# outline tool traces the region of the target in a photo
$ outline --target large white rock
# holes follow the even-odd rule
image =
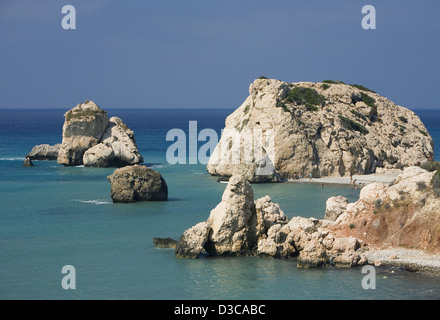
[[[138,150],[133,131],[126,126],[121,119],[117,117],[113,117],[109,120],[106,112],[91,101],[87,101],[79,105],[65,113],[65,122],[63,126],[63,139],[57,159],[58,163],[68,166],[83,165],[97,167],[120,167],[142,163],[143,159]]]
[[[332,197],[327,200],[326,205],[325,219],[332,221],[334,221],[343,213],[347,210],[348,201],[347,198],[340,196],[336,196],[338,197]]]
[[[196,258],[204,251],[204,247],[208,239],[208,235],[209,230],[206,222],[201,222],[196,225],[185,231],[176,245],[175,253],[178,258]]]
[[[67,166],[83,165],[83,156],[86,151],[92,147],[98,144],[108,125],[109,121],[107,114],[104,110],[100,109],[96,104],[90,101],[86,101],[85,103],[81,103],[69,111],[65,115],[65,121],[63,127],[63,138],[57,160],[58,163]]]
[[[250,250],[250,237],[248,225],[252,216],[255,215],[254,196],[253,191],[251,186],[243,176],[232,176],[223,194],[221,202],[212,210],[208,219],[207,224],[210,230],[210,237],[209,235],[210,244],[207,250],[211,255],[224,254],[239,254]]]
[[[84,155],[83,162],[85,166],[98,167],[120,167],[122,166],[138,164],[143,162],[143,158],[139,153],[133,131],[128,128],[120,118],[116,117],[112,117],[109,121],[109,124],[101,139],[99,144],[87,150]]]
[[[278,205],[272,202],[270,197],[266,196],[254,202],[254,194],[250,184],[243,175],[237,175],[231,177],[226,187],[222,197],[222,201],[212,210],[207,221],[185,231],[178,243],[176,247],[176,253],[178,257],[194,257],[205,250],[211,256],[222,255],[247,255],[256,253],[258,241],[266,236],[268,229],[274,225],[283,224],[287,223],[288,219]],[[198,248],[189,248],[195,244]]]
[[[243,174],[252,182],[276,181],[280,178],[292,178],[297,174],[319,176],[344,176],[373,173],[377,167],[391,168],[414,165],[418,162],[423,162],[433,156],[433,141],[426,128],[414,112],[400,106],[377,94],[344,84],[330,84],[327,89],[320,83],[305,82],[289,83],[271,79],[257,79],[250,85],[248,97],[241,106],[226,119],[224,132],[207,165],[208,172],[213,175],[228,176],[235,174]],[[288,95],[291,90],[300,87],[314,90],[325,98],[325,102],[314,107],[317,111],[312,111],[310,106],[305,103],[290,101]],[[368,96],[374,100],[374,106],[367,105]],[[260,162],[266,162],[270,165],[261,167]],[[351,120],[351,125],[344,118]]]

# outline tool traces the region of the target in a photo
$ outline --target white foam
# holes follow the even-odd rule
[[[102,205],[110,204],[112,203],[107,201],[101,200],[75,200],[75,201],[87,204]]]
[[[23,157],[3,157],[5,158],[0,158],[0,161],[23,161],[26,159]]]

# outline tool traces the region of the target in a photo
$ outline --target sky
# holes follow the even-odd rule
[[[0,108],[56,108],[69,109],[86,100],[92,100],[103,108],[238,108],[248,95],[249,84],[262,75],[289,82],[335,80],[364,85],[398,104],[411,109],[439,108],[438,97],[440,78],[440,0],[403,1],[399,0],[300,0],[186,0],[0,0]],[[360,24],[365,15],[361,11],[364,5],[373,5],[376,10],[376,29],[364,30]],[[64,5],[73,5],[76,10],[76,30],[64,30],[61,23],[66,14],[61,12]]]

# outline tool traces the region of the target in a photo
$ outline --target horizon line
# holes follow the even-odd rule
[[[213,110],[217,109],[228,110],[236,110],[240,107],[106,107],[105,110],[124,110],[122,109],[129,110],[158,110],[163,109],[174,110],[178,109],[183,110],[195,109],[200,110],[206,109]],[[73,108],[51,107],[0,107],[0,110],[69,110]],[[412,111],[417,110],[439,110],[440,112],[440,107],[428,107],[410,108],[404,107]]]

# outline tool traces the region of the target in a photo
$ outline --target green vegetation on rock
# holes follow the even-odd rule
[[[375,93],[374,91],[361,85],[357,84],[351,84],[349,85],[363,91],[367,91],[370,92]]]
[[[90,117],[94,117],[97,115],[105,115],[106,111],[103,110],[98,108],[99,109],[93,109],[89,108],[83,109],[75,109],[75,108],[71,110],[66,114],[66,121],[69,121],[77,119],[81,119]]]
[[[352,130],[360,132],[361,134],[365,135],[369,133],[368,129],[363,126],[363,125],[341,115],[338,116],[338,117],[345,126]]]
[[[423,169],[428,170],[426,171],[432,172],[440,169],[440,162],[436,161],[430,161],[422,163],[420,167]]]
[[[376,102],[375,99],[370,96],[369,95],[362,92],[359,94],[361,94],[362,100],[365,104],[374,109],[376,109],[375,102]]]
[[[345,84],[344,82],[336,80],[324,80],[321,82],[328,84]]]
[[[363,114],[353,109],[352,109],[349,111],[357,117],[360,118],[365,121],[367,120],[367,117]]]
[[[408,119],[403,116],[401,116],[398,117],[402,122],[407,123],[408,123]]]
[[[305,104],[306,108],[310,111],[318,111],[317,105],[323,106],[325,102],[325,97],[321,95],[315,90],[311,88],[299,87],[295,87],[289,92],[288,99],[289,101],[294,102],[300,104]]]

